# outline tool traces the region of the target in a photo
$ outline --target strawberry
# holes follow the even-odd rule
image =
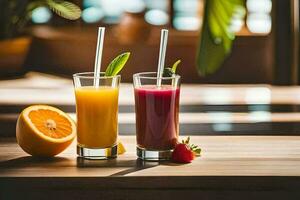
[[[195,156],[200,156],[201,149],[199,147],[192,144],[191,145],[189,144],[190,138],[189,136],[187,139],[188,140],[183,140],[182,143],[177,144],[172,154],[172,159],[174,162],[181,163],[189,163],[193,160]]]
[[[172,154],[172,159],[174,162],[183,163],[189,163],[194,159],[194,155],[193,153],[186,144],[178,143],[180,144],[177,144]]]

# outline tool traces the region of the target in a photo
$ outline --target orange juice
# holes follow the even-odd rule
[[[108,86],[101,86],[97,88],[92,86],[88,86],[86,87],[79,87],[75,89],[76,102],[77,124],[77,137],[78,145],[85,148],[104,148],[111,147],[117,144],[118,126],[118,96],[119,90],[116,88]]]

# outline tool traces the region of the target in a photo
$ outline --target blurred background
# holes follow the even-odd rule
[[[298,58],[299,54],[298,26],[299,10],[298,0],[245,0],[246,16],[242,20],[238,19],[232,22],[231,28],[236,34],[231,54],[215,73],[202,77],[197,70],[196,58],[204,14],[204,0],[74,0],[70,1],[82,9],[79,19],[71,21],[57,16],[49,7],[36,5],[30,14],[24,34],[6,38],[3,34],[0,40],[0,107],[1,135],[12,135],[5,130],[13,130],[18,112],[28,105],[35,103],[45,103],[57,106],[71,113],[75,113],[71,77],[73,73],[93,70],[98,26],[106,26],[102,67],[107,66],[114,57],[125,51],[131,51],[131,57],[122,72],[122,80],[124,87],[121,92],[120,99],[121,125],[120,132],[125,134],[134,133],[134,111],[132,93],[132,74],[143,71],[155,71],[157,66],[160,36],[160,29],[166,28],[170,30],[166,60],[167,67],[179,59],[183,60],[177,71],[182,77],[181,113],[181,133],[186,134],[236,133],[257,134],[263,130],[268,134],[297,134],[297,129],[300,118],[298,112],[300,90],[298,86],[299,68]],[[4,27],[7,20],[4,16],[10,6],[17,10],[23,9],[25,1],[14,1],[0,0],[0,26]],[[286,118],[294,120],[286,123]],[[276,126],[276,133],[272,132]]]
[[[25,50],[22,55],[9,58],[0,58],[1,77],[23,73],[31,70],[64,75],[70,75],[76,72],[89,71],[93,68],[97,30],[97,26],[105,26],[107,29],[104,46],[104,66],[108,64],[115,56],[125,51],[133,52],[127,67],[122,71],[123,81],[131,82],[132,74],[139,71],[154,71],[157,65],[160,33],[161,27],[170,29],[166,64],[170,65],[177,59],[182,59],[182,67],[179,68],[179,72],[182,76],[183,81],[187,83],[249,83],[290,84],[289,79],[280,73],[289,73],[290,67],[284,66],[286,61],[276,62],[276,59],[285,59],[290,44],[276,44],[277,39],[285,43],[285,33],[279,32],[291,23],[290,19],[283,19],[282,15],[290,11],[290,3],[283,3],[279,1],[265,0],[246,0],[247,15],[243,20],[237,20],[232,23],[232,27],[237,34],[237,38],[231,56],[226,60],[221,68],[215,74],[205,77],[200,77],[196,70],[196,55],[203,18],[203,0],[78,0],[73,2],[81,7],[82,14],[79,20],[70,21],[57,16],[48,8],[44,6],[37,7],[32,11],[27,32],[27,38],[23,40]],[[13,65],[18,59],[20,63]],[[283,38],[277,38],[283,35]],[[280,48],[280,52],[276,51]]]

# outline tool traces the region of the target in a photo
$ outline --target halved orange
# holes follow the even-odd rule
[[[67,148],[72,142],[76,135],[76,126],[74,122],[67,114],[60,110],[51,106],[43,105],[34,105],[30,106],[23,110],[18,119],[16,129],[16,137],[18,143],[24,151],[34,156],[49,157],[54,156],[58,154]]]

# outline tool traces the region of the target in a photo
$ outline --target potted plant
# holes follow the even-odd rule
[[[78,19],[81,15],[81,11],[79,7],[71,2],[59,0],[2,0],[0,3],[0,77],[6,77],[10,75],[14,75],[22,73],[23,65],[27,55],[30,43],[31,42],[30,37],[26,36],[25,31],[29,21],[31,19],[31,15],[34,10],[39,7],[47,7],[59,16],[70,20],[74,20]]]

